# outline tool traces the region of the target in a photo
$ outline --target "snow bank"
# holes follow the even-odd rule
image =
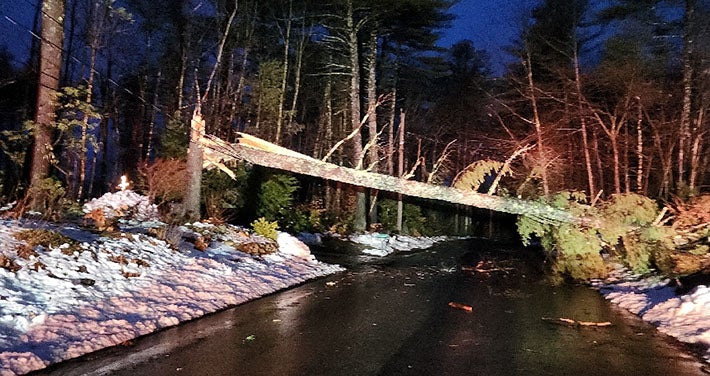
[[[593,286],[599,290],[605,298],[639,316],[644,320],[656,325],[659,331],[674,337],[682,342],[700,345],[706,349],[704,359],[710,362],[710,288],[704,285],[698,286],[687,294],[678,296],[667,278],[657,276],[641,277],[621,270],[613,274],[612,279],[594,281]]]
[[[13,272],[0,267],[0,376],[23,374],[58,362],[121,343],[166,327],[254,299],[308,280],[341,271],[342,267],[317,262],[304,244],[286,234],[279,235],[279,252],[258,259],[236,250],[233,242],[213,241],[205,252],[196,251],[186,242],[177,251],[158,238],[138,233],[123,233],[118,236],[98,236],[78,228],[46,224],[42,226],[91,241],[82,241],[77,251],[69,253],[66,246],[47,249],[36,247],[37,254],[25,259],[19,257],[16,251],[20,243],[11,234],[37,224],[12,221],[0,221],[0,254],[12,259],[21,269]],[[229,234],[215,234],[214,239],[225,239]],[[209,226],[199,231],[210,231]]]
[[[379,233],[367,233],[365,234],[358,234],[349,236],[348,239],[353,242],[367,246],[363,253],[374,256],[383,257],[398,251],[410,251],[416,249],[423,249],[428,248],[437,243],[448,239],[444,236],[432,237],[417,237],[402,235],[396,235],[392,236],[387,234]]]
[[[128,217],[137,221],[159,221],[159,213],[156,205],[150,203],[149,198],[130,190],[124,190],[113,193],[109,192],[99,198],[95,198],[83,205],[83,213],[90,213],[95,210],[101,210],[107,219]]]

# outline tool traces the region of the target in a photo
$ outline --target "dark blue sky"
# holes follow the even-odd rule
[[[540,0],[461,0],[451,9],[457,18],[453,23],[451,29],[444,31],[439,44],[443,47],[447,47],[456,42],[463,39],[470,39],[476,49],[487,51],[490,57],[493,71],[499,74],[503,71],[505,64],[511,61],[511,56],[504,51],[505,47],[510,45],[518,37],[522,26],[529,15],[530,11]]]

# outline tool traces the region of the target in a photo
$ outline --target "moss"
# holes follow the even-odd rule
[[[19,240],[25,241],[29,247],[33,248],[39,245],[48,248],[56,248],[64,244],[68,244],[69,247],[62,249],[62,253],[70,255],[77,251],[81,250],[79,243],[55,231],[46,229],[29,229],[14,233],[13,236]]]

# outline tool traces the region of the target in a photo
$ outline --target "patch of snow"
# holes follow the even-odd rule
[[[277,242],[279,246],[279,252],[285,254],[294,256],[299,257],[303,259],[311,261],[315,260],[315,257],[312,255],[308,246],[295,237],[287,233],[283,232],[279,232],[277,238]]]
[[[599,290],[605,298],[639,316],[644,320],[656,325],[658,330],[671,336],[682,342],[700,345],[706,349],[704,359],[710,362],[710,287],[701,285],[684,295],[677,295],[669,280],[658,276],[642,277],[636,276],[622,270],[614,274],[611,279],[603,281],[594,281],[593,286]]]
[[[89,213],[97,209],[101,210],[107,219],[120,218],[126,217],[138,221],[159,221],[159,215],[157,206],[150,203],[148,197],[139,194],[131,190],[123,190],[113,193],[109,192],[84,204],[83,209],[83,213]]]
[[[417,249],[425,249],[430,247],[437,243],[449,239],[445,236],[431,237],[416,237],[404,235],[391,235],[380,233],[366,233],[364,234],[357,234],[349,236],[348,240],[368,247],[361,252],[369,255],[382,257],[397,252],[411,251]]]
[[[144,335],[166,327],[257,298],[311,279],[342,271],[342,267],[319,262],[312,257],[308,247],[288,234],[279,235],[279,252],[259,259],[238,251],[235,242],[261,240],[257,237],[243,235],[240,229],[228,226],[225,233],[217,233],[213,225],[194,224],[184,227],[184,231],[215,231],[210,246],[203,252],[195,251],[189,242],[182,242],[179,249],[174,249],[164,241],[141,233],[124,232],[115,236],[102,236],[85,231],[75,226],[0,220],[0,254],[11,259],[22,268],[14,272],[0,267],[0,376],[24,374],[70,358],[76,357]],[[21,242],[12,237],[15,232],[38,227],[59,231],[80,243],[72,254],[67,254],[67,245],[47,248],[35,247],[36,256],[21,259],[16,251]],[[112,197],[125,204],[134,195],[125,192]],[[87,208],[121,208],[112,204],[96,202]],[[140,206],[141,199],[132,203]]]

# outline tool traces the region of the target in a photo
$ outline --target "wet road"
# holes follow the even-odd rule
[[[349,271],[297,287],[136,341],[132,346],[112,349],[55,367],[41,375],[474,375],[705,375],[701,364],[681,345],[630,314],[612,306],[591,289],[580,286],[553,287],[543,281],[531,265],[520,260],[523,251],[502,249],[482,241],[459,241],[438,245],[430,250],[379,259],[356,256],[352,250],[339,248],[318,258],[349,265]],[[482,259],[496,261],[496,267],[512,269],[487,275],[462,271],[459,264],[463,255],[464,264],[474,264]],[[601,328],[578,328],[556,325],[543,319],[564,317],[584,321],[611,321],[614,326]],[[452,301],[473,306],[472,313],[449,307]]]

